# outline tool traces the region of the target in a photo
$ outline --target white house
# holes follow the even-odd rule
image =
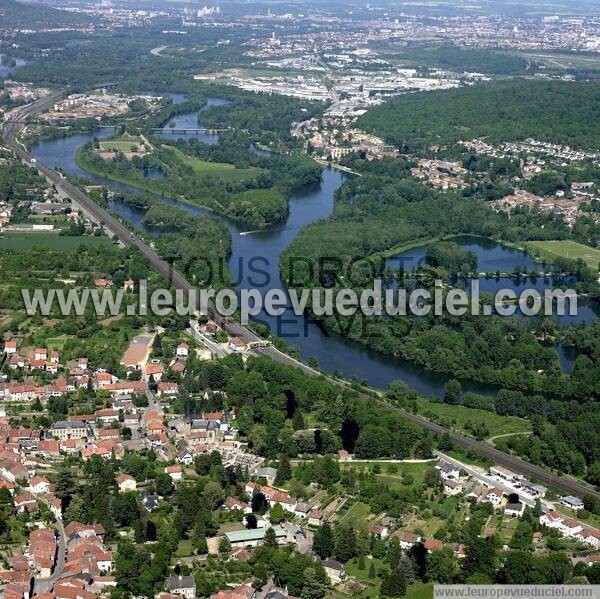
[[[179,357],[188,357],[189,355],[189,351],[190,347],[187,343],[183,342],[184,343],[179,344],[176,349],[176,356]]]
[[[174,466],[169,466],[165,467],[165,471],[171,478],[175,482],[181,481],[183,478],[183,470],[181,466],[177,465],[172,465]]]
[[[576,497],[572,496],[566,496],[561,498],[561,503],[565,506],[575,511],[579,510],[584,509],[584,502],[580,499]]]
[[[323,567],[327,575],[332,583],[335,584],[342,582],[345,578],[345,573],[344,566],[342,563],[332,559],[329,559],[322,562]]]
[[[486,502],[492,503],[493,507],[498,507],[502,501],[503,493],[500,489],[496,488],[492,488],[487,490],[482,497],[481,501]]]
[[[524,512],[525,507],[523,503],[519,502],[514,503],[507,503],[504,510],[504,514],[509,517],[520,517]]]
[[[120,474],[116,477],[116,481],[118,485],[120,492],[124,492],[135,491],[137,487],[136,481],[134,477],[124,474]]]

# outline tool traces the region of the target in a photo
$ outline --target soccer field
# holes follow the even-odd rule
[[[558,257],[562,257],[572,259],[582,258],[588,266],[598,269],[600,262],[600,250],[569,240],[559,241],[537,241],[527,242],[527,247],[533,255],[537,255],[551,259]]]

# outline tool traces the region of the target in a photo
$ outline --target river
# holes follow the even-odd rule
[[[296,346],[304,360],[314,356],[322,369],[366,381],[374,387],[383,388],[395,380],[401,380],[422,394],[442,396],[445,383],[449,377],[428,372],[410,363],[384,356],[339,336],[327,334],[306,317],[298,317],[289,308],[282,317],[276,318],[263,314],[257,320],[270,326],[275,334],[284,338],[289,345]],[[231,234],[232,241],[231,272],[240,289],[259,289],[264,294],[270,289],[283,288],[279,273],[279,255],[289,245],[301,229],[318,220],[328,217],[333,209],[335,191],[344,183],[345,175],[330,168],[323,168],[321,185],[290,197],[289,214],[285,224],[258,232],[248,231],[247,227],[223,218]],[[106,138],[112,134],[112,129],[103,129],[94,135],[78,135],[37,144],[31,151],[34,156],[47,165],[73,175],[123,191],[138,191],[133,188],[82,171],[75,163],[76,149],[94,138]],[[110,208],[139,229],[152,234],[157,233],[147,229],[142,222],[145,211],[111,200]],[[196,112],[174,117],[176,128],[202,128],[201,120]],[[193,215],[210,216],[209,212],[200,207],[182,203],[166,198],[161,198],[166,204],[175,205]],[[493,394],[495,390],[490,386],[464,382],[463,389],[481,393]],[[194,136],[208,143],[218,143],[218,137],[201,133]],[[572,363],[567,352],[559,351],[563,368],[568,369]],[[405,259],[411,253],[417,261],[423,249],[419,248],[403,254]],[[212,98],[207,105],[218,105],[224,103],[222,99]],[[162,136],[166,139],[175,137],[166,126]],[[522,258],[527,258],[525,254],[519,252]],[[253,265],[255,273],[248,270]]]

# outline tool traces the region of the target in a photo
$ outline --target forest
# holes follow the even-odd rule
[[[433,145],[441,146],[452,145],[462,140],[485,137],[490,144],[533,138],[583,149],[600,150],[600,125],[596,116],[600,108],[600,82],[574,84],[568,82],[519,79],[513,79],[488,85],[405,95],[374,108],[358,120],[357,125],[385,138],[391,145],[410,150],[423,150]]]

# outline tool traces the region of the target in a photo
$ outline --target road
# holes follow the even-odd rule
[[[222,358],[226,356],[227,352],[217,343],[206,336],[200,333],[195,327],[196,326],[191,326],[186,329],[187,334],[194,339],[206,347],[213,354],[218,358]]]
[[[57,532],[58,539],[56,561],[52,575],[47,578],[42,578],[36,577],[34,580],[34,595],[40,595],[46,592],[50,592],[54,585],[61,577],[65,566],[67,545],[65,532],[63,523],[61,519],[57,519],[55,523],[55,528]]]
[[[97,205],[93,200],[55,171],[38,162],[32,164],[32,156],[21,147],[16,139],[27,118],[36,115],[55,102],[61,94],[54,94],[32,104],[13,111],[3,131],[3,140],[23,161],[33,166],[95,221],[101,224],[124,243],[136,247],[148,260],[151,266],[167,280],[172,277],[173,287],[188,292],[194,288],[179,272],[170,268],[168,263],[160,258],[157,253],[119,221]],[[381,399],[381,393],[376,396],[364,393],[361,397],[367,401],[380,403],[419,427],[439,435],[447,433],[455,444],[467,449],[473,449],[500,465],[566,493],[581,497],[588,494],[600,501],[600,492],[590,486],[571,478],[558,476],[514,456],[502,452],[489,445],[445,428],[424,418],[388,404]],[[344,388],[350,388],[349,383],[329,377],[269,345],[270,346],[254,349],[252,353],[269,358],[277,362],[299,368],[307,375],[326,378],[334,384]],[[218,314],[212,305],[208,307],[208,315],[231,336],[237,336],[247,344],[263,340],[254,333],[240,324]]]

